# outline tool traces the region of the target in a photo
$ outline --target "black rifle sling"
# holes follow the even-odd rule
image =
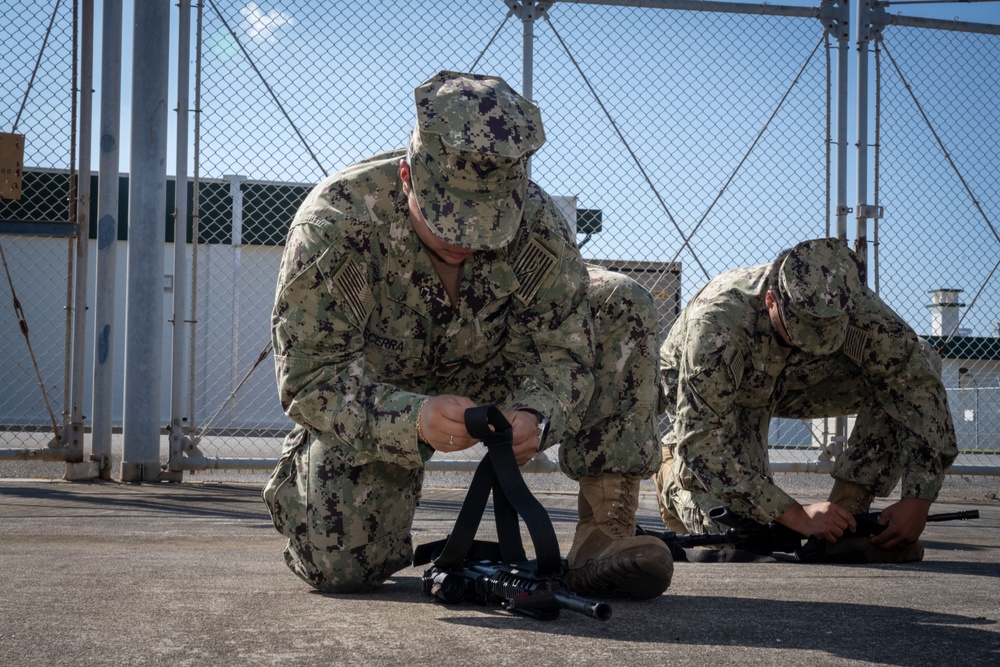
[[[440,554],[434,561],[438,567],[457,567],[469,558],[473,547],[480,544],[475,538],[491,489],[494,497],[494,508],[500,551],[505,562],[512,564],[523,562],[526,558],[520,535],[518,515],[524,520],[535,548],[537,577],[561,574],[562,566],[557,539],[548,513],[526,486],[513,454],[512,446],[513,430],[499,409],[493,406],[483,406],[467,410],[465,414],[466,427],[470,435],[481,440],[487,448],[487,455],[478,466],[453,530]]]

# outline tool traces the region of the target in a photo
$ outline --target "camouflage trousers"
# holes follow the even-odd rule
[[[423,468],[407,468],[379,461],[354,467],[334,448],[316,441],[305,429],[297,426],[287,438],[283,456],[264,489],[264,498],[277,529],[289,539],[284,555],[287,564],[298,576],[321,591],[339,593],[363,592],[379,586],[392,574],[410,564],[413,546],[410,532],[424,477]],[[581,429],[566,435],[558,450],[561,469],[573,479],[610,472],[648,477],[659,468],[661,454],[657,413],[659,356],[658,315],[649,292],[622,274],[591,268],[589,298],[596,329],[595,389],[589,402],[582,406]],[[467,395],[481,405],[505,406],[511,394],[510,371],[499,358],[485,367],[453,370],[427,393]],[[426,445],[420,447],[425,462],[433,453]]]
[[[914,463],[924,448],[925,440],[891,417],[880,404],[880,397],[873,393],[861,378],[857,367],[845,362],[839,372],[803,390],[789,391],[775,398],[771,405],[758,408],[735,406],[726,421],[727,429],[722,436],[732,450],[731,455],[740,457],[743,463],[762,479],[772,477],[768,454],[768,434],[771,417],[804,419],[857,415],[845,450],[836,457],[831,474],[833,478],[858,484],[879,497],[887,497],[902,477],[906,465]],[[661,517],[669,527],[671,520],[680,520],[688,533],[720,532],[726,529],[706,516],[711,508],[729,504],[724,499],[697,484],[683,484],[676,459],[677,429],[671,429],[663,436],[663,463],[653,478],[657,491]],[[920,342],[939,368],[939,357],[921,340]]]

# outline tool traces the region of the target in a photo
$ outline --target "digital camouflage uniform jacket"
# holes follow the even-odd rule
[[[936,498],[942,484],[944,471],[957,455],[955,435],[939,370],[912,329],[868,288],[857,299],[857,309],[850,317],[847,339],[839,352],[819,358],[796,350],[786,357],[778,344],[763,302],[763,286],[771,264],[729,270],[709,282],[694,296],[672,328],[661,350],[662,379],[667,412],[672,420],[675,468],[680,486],[689,490],[704,489],[736,511],[765,522],[775,519],[791,506],[795,500],[748,464],[756,455],[766,461],[767,440],[756,433],[740,433],[735,414],[740,409],[775,411],[782,397],[808,388],[839,372],[857,378],[857,391],[846,403],[863,395],[873,399],[885,416],[905,428],[907,445],[903,452],[902,497]]]
[[[288,234],[277,286],[272,329],[280,401],[286,413],[323,443],[339,451],[350,466],[378,460],[410,468],[423,465],[416,429],[417,411],[428,394],[461,393],[456,374],[473,372],[500,357],[512,387],[506,409],[532,407],[550,418],[550,444],[576,428],[592,392],[593,324],[586,298],[588,274],[567,224],[549,197],[535,184],[529,182],[521,227],[506,248],[476,252],[465,261],[457,306],[452,306],[410,222],[405,196],[401,191],[398,166],[406,151],[396,150],[356,164],[319,183],[299,209]],[[301,440],[290,436],[286,448]]]

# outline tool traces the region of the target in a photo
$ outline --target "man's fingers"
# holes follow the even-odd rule
[[[892,536],[889,533],[889,531],[884,531],[878,535],[873,536],[871,539],[871,543],[882,548],[887,548],[888,543]]]
[[[471,438],[466,430],[464,416],[468,408],[476,407],[476,403],[465,397],[450,395],[442,395],[429,398],[421,409],[420,420],[420,431],[427,443],[437,451],[446,452],[460,451],[475,444],[475,439]]]
[[[465,411],[471,408],[477,407],[475,403],[466,397],[447,395],[436,398],[440,400],[440,415],[450,421],[462,423],[464,431]]]
[[[897,550],[911,545],[918,541],[919,536],[915,537],[904,531],[890,527],[878,535],[872,537],[871,541],[875,545],[887,550]]]
[[[888,530],[872,538],[872,543],[881,548],[891,551],[906,545],[905,542],[900,535],[892,533]]]
[[[835,504],[830,503],[831,516],[833,517],[838,527],[842,529],[842,531],[855,531],[857,528],[857,524],[853,514]]]

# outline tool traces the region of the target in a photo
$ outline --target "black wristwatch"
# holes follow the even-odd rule
[[[537,427],[537,446],[536,451],[542,451],[545,445],[545,441],[548,433],[549,425],[549,419],[539,411],[531,408],[520,408],[517,410],[527,412],[536,416],[539,420]]]

